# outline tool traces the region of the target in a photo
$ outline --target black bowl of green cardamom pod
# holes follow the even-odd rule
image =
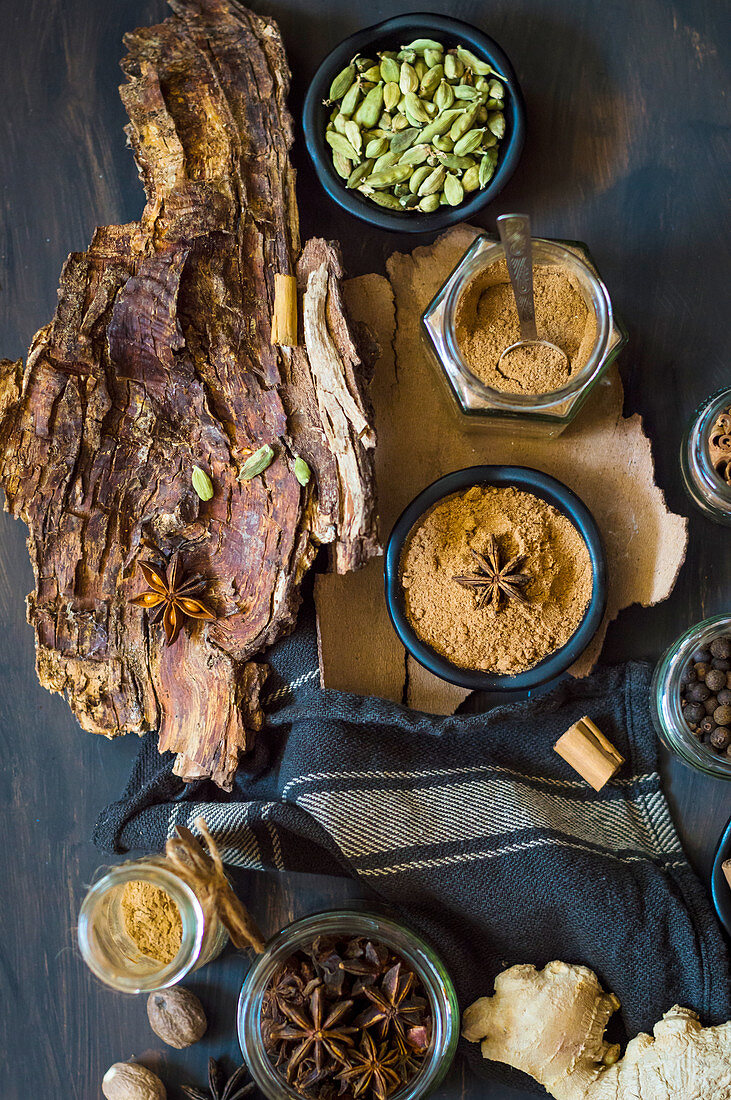
[[[420,233],[442,229],[473,216],[500,193],[517,166],[525,139],[525,109],[522,94],[510,61],[496,42],[474,26],[448,17],[427,13],[412,13],[379,23],[347,38],[326,57],[312,79],[304,104],[303,123],[306,144],[320,182],[330,197],[349,213],[380,228],[401,232]]]

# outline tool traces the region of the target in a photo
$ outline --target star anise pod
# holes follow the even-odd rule
[[[206,580],[198,574],[186,575],[181,565],[179,553],[175,551],[168,565],[150,560],[139,560],[138,565],[150,588],[129,601],[153,612],[150,617],[151,622],[156,623],[162,620],[167,645],[171,645],[175,642],[186,619],[213,620],[217,616],[197,597],[206,587]]]
[[[386,1042],[378,1048],[367,1030],[363,1036],[359,1052],[355,1051],[350,1054],[350,1064],[337,1075],[337,1079],[349,1086],[354,1097],[365,1096],[370,1088],[370,1094],[377,1100],[385,1100],[402,1082],[402,1077],[398,1071],[399,1061],[399,1050],[395,1047],[390,1048]]]
[[[192,1086],[182,1086],[183,1092],[193,1100],[241,1100],[252,1092],[254,1085],[249,1079],[248,1069],[245,1065],[239,1066],[227,1080],[222,1070],[214,1058],[210,1058],[208,1066],[208,1077],[209,1091],[206,1093]]]
[[[397,963],[386,972],[380,987],[363,988],[363,995],[373,1003],[357,1017],[355,1022],[358,1027],[367,1028],[377,1026],[382,1040],[392,1032],[403,1050],[407,1047],[407,1030],[417,1024],[421,1023],[425,1013],[426,1003],[422,998],[407,999],[413,988],[416,980],[413,972],[409,971],[402,977],[401,973],[402,963]]]
[[[275,1042],[298,1043],[297,1047],[287,1059],[287,1076],[291,1080],[301,1062],[309,1055],[313,1061],[316,1074],[321,1074],[329,1058],[338,1063],[346,1063],[348,1049],[353,1046],[352,1034],[358,1029],[352,1026],[339,1026],[353,1004],[352,1000],[338,1001],[326,1014],[325,991],[321,984],[310,995],[307,1009],[282,1001],[279,1006],[288,1023],[271,1028],[271,1037]]]
[[[452,579],[463,586],[478,591],[477,607],[481,608],[488,601],[494,615],[499,611],[503,598],[507,601],[514,600],[522,605],[527,605],[528,601],[521,591],[532,579],[530,574],[517,572],[527,556],[523,554],[517,555],[501,566],[499,549],[494,535],[490,534],[484,556],[470,547],[470,552],[476,561],[478,566],[476,574],[456,575]]]

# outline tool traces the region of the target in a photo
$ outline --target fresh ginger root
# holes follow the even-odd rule
[[[731,1021],[716,1027],[702,1028],[695,1012],[675,1005],[653,1028],[654,1037],[642,1032],[628,1043],[624,1057],[619,1061],[619,1046],[606,1043],[603,1036],[608,1020],[620,1003],[614,995],[603,991],[594,973],[586,967],[553,961],[540,971],[528,963],[514,966],[496,976],[494,996],[480,998],[463,1012],[463,1035],[470,1041],[480,1041],[483,1058],[499,1061],[526,1072],[543,1085],[554,1100],[731,1100]]]

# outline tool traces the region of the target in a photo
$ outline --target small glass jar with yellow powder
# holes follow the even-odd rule
[[[82,956],[94,974],[105,983],[121,991],[132,993],[146,992],[171,986],[182,980],[185,975],[216,957],[226,943],[228,935],[216,912],[204,909],[203,900],[163,855],[125,862],[106,870],[86,895],[79,914],[78,939]]]

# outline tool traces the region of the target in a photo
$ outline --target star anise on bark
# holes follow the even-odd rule
[[[385,1100],[402,1082],[402,1077],[398,1071],[399,1061],[399,1050],[395,1047],[389,1048],[385,1042],[378,1048],[371,1036],[366,1030],[359,1051],[350,1052],[350,1064],[337,1075],[337,1080],[350,1087],[354,1098],[370,1093],[376,1100]]]
[[[401,971],[401,963],[397,963],[386,972],[380,987],[363,988],[363,994],[371,1001],[371,1005],[355,1019],[356,1026],[364,1028],[377,1027],[382,1040],[391,1034],[396,1038],[402,1050],[408,1048],[407,1032],[409,1028],[421,1023],[425,1014],[426,1004],[421,998],[407,999],[415,982],[415,974],[409,970],[402,978]]]
[[[475,574],[456,575],[452,579],[465,587],[473,589],[477,592],[477,607],[481,609],[487,602],[494,615],[500,610],[503,600],[507,602],[513,600],[524,606],[529,602],[521,591],[531,580],[530,574],[518,572],[527,555],[520,554],[501,565],[500,553],[495,535],[490,534],[484,556],[470,547],[470,551],[477,564],[477,570]]]
[[[302,1062],[309,1057],[313,1063],[314,1076],[319,1076],[330,1060],[345,1064],[347,1060],[347,1052],[355,1044],[351,1036],[357,1029],[352,1026],[338,1026],[353,1005],[352,1000],[338,1001],[327,1011],[324,986],[319,985],[311,994],[306,1009],[283,1001],[278,1006],[288,1022],[271,1028],[271,1038],[275,1043],[298,1044],[286,1060],[287,1077],[291,1080]]]
[[[200,574],[186,574],[181,564],[178,550],[167,565],[162,562],[140,559],[138,566],[149,586],[147,590],[129,601],[150,611],[150,622],[157,623],[162,620],[167,645],[171,645],[175,642],[186,619],[212,620],[217,617],[198,597],[206,587],[206,580]]]
[[[239,1066],[227,1080],[216,1059],[210,1058],[208,1066],[208,1078],[209,1092],[204,1092],[192,1086],[182,1086],[183,1092],[193,1100],[241,1100],[252,1092],[254,1085],[249,1079],[248,1069],[245,1065]]]

